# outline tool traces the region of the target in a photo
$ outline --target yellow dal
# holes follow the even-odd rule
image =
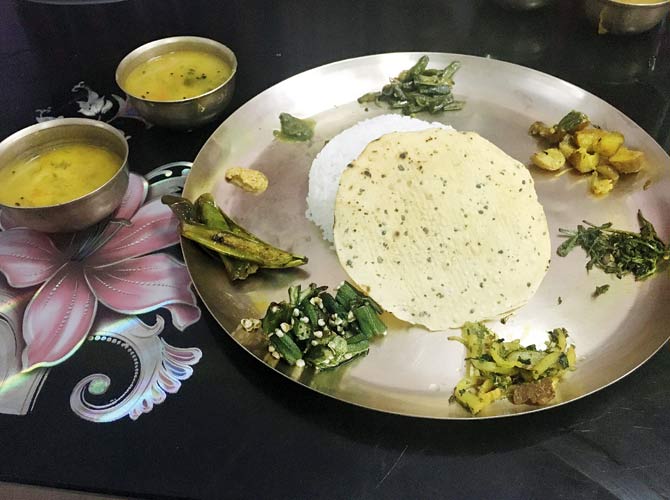
[[[56,147],[27,160],[18,162],[0,169],[0,203],[10,206],[39,207],[61,204],[76,199],[93,191],[109,181],[120,168],[122,160],[119,156],[103,148],[86,144],[69,144]]]
[[[141,64],[132,70],[125,81],[125,90],[131,95],[154,101],[169,101],[186,99],[206,93],[214,89],[226,81],[232,74],[231,66],[215,55],[206,52],[185,50],[172,52],[153,58]]]

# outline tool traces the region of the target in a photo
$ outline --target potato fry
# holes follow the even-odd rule
[[[591,153],[595,152],[594,146],[597,142],[606,132],[599,129],[586,129],[575,132],[575,141],[579,148],[583,148],[587,150],[587,152]]]
[[[543,151],[535,153],[531,158],[533,164],[545,170],[552,171],[559,170],[565,166],[566,159],[559,149],[555,148],[550,148]]]
[[[604,163],[600,163],[596,168],[598,174],[607,179],[609,179],[615,182],[618,181],[619,177],[620,177],[618,172],[608,164]],[[601,156],[601,162],[603,159]]]
[[[618,172],[627,174],[639,172],[644,167],[644,153],[640,151],[627,149],[625,146],[621,146],[615,154],[609,158],[609,162]]]
[[[593,146],[594,151],[605,157],[612,157],[624,143],[624,135],[618,132],[606,132],[597,139]]]
[[[577,149],[577,146],[575,145],[573,137],[570,135],[566,135],[560,142],[557,146],[566,159],[570,157]]]
[[[572,110],[557,125],[549,126],[541,122],[535,122],[529,129],[530,134],[542,139],[541,144],[554,146],[536,153],[531,158],[533,164],[545,170],[554,171],[560,170],[566,164],[560,160],[559,152],[568,164],[582,174],[592,173],[589,183],[590,191],[598,196],[611,192],[622,174],[634,174],[645,168],[646,160],[643,152],[626,148],[624,134],[618,131],[601,129],[596,125],[591,125],[589,118],[584,113]]]
[[[570,164],[577,170],[582,173],[587,173],[595,170],[599,162],[599,157],[598,153],[589,153],[585,147],[580,147],[569,157]]]
[[[597,171],[592,173],[590,181],[590,188],[592,192],[596,195],[604,195],[609,193],[614,187],[615,182],[611,179],[605,178],[600,178]]]

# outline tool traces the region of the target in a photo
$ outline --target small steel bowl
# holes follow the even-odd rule
[[[546,6],[553,1],[551,0],[494,0],[497,4],[505,8],[516,10],[530,10]]]
[[[599,33],[626,34],[635,34],[647,31],[659,24],[670,11],[670,0],[661,0],[647,4],[629,4],[614,0],[585,0],[584,7],[587,18],[598,27]]]
[[[122,158],[122,164],[112,178],[95,190],[74,200],[57,205],[36,207],[19,207],[0,204],[0,208],[14,224],[44,232],[73,232],[89,227],[112,214],[120,204],[127,189],[129,180],[128,159],[128,144],[123,134],[112,126],[97,120],[78,118],[62,118],[32,125],[17,132],[0,142],[0,168],[5,168],[18,161],[30,158],[46,150],[60,145],[76,143],[84,143],[105,148]]]
[[[116,74],[117,85],[125,92],[134,108],[147,120],[153,124],[169,128],[182,129],[191,129],[205,124],[212,121],[226,108],[233,96],[237,66],[237,60],[234,53],[225,45],[210,39],[191,36],[178,36],[158,40],[150,42],[137,48],[124,57],[117,67]],[[192,98],[168,101],[154,101],[130,94],[125,87],[125,81],[132,70],[140,64],[155,57],[178,50],[195,50],[204,51],[219,56],[231,66],[232,70],[230,78],[211,91]]]

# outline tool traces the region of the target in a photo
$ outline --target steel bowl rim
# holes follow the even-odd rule
[[[635,4],[627,3],[623,0],[598,0],[605,3],[619,6],[623,8],[629,8],[633,10],[638,9],[647,9],[660,7],[666,5],[670,5],[670,0],[659,0],[655,3],[641,4]]]
[[[159,39],[148,42],[134,49],[125,56],[119,63],[115,71],[115,80],[120,89],[130,97],[147,103],[158,104],[167,104],[188,103],[212,94],[220,90],[231,82],[236,76],[238,64],[237,58],[234,51],[224,44],[215,40],[204,37],[184,35],[185,36],[176,36]],[[204,93],[186,99],[172,100],[156,100],[146,99],[135,95],[127,91],[121,81],[119,69],[129,60],[137,56],[150,49],[166,44],[181,41],[187,41],[217,46],[225,51],[229,51],[232,58],[231,73],[227,79],[219,85],[213,89]]]
[[[7,205],[0,202],[0,208],[5,208],[14,211],[19,211],[28,212],[66,206],[80,201],[93,196],[97,193],[116,180],[126,169],[128,163],[129,149],[128,143],[123,133],[114,127],[104,122],[97,120],[86,118],[57,118],[49,121],[31,125],[20,130],[10,135],[0,142],[0,151],[6,146],[24,139],[34,134],[46,129],[65,126],[88,126],[95,127],[110,133],[116,137],[124,147],[124,153],[122,157],[122,161],[114,175],[99,187],[79,197],[66,202],[53,205],[29,206],[17,206]]]

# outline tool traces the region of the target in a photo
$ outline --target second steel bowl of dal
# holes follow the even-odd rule
[[[236,57],[232,50],[219,42],[206,38],[191,36],[178,36],[152,41],[135,49],[123,58],[116,70],[116,83],[126,94],[133,107],[147,120],[153,124],[164,127],[176,129],[191,129],[208,123],[216,119],[228,105],[233,96],[237,67]],[[151,95],[129,90],[128,77],[139,65],[156,58],[180,51],[199,52],[215,56],[230,67],[230,75],[215,87],[198,95],[188,96],[177,96],[172,99],[155,99]],[[193,75],[196,80],[200,75]]]

